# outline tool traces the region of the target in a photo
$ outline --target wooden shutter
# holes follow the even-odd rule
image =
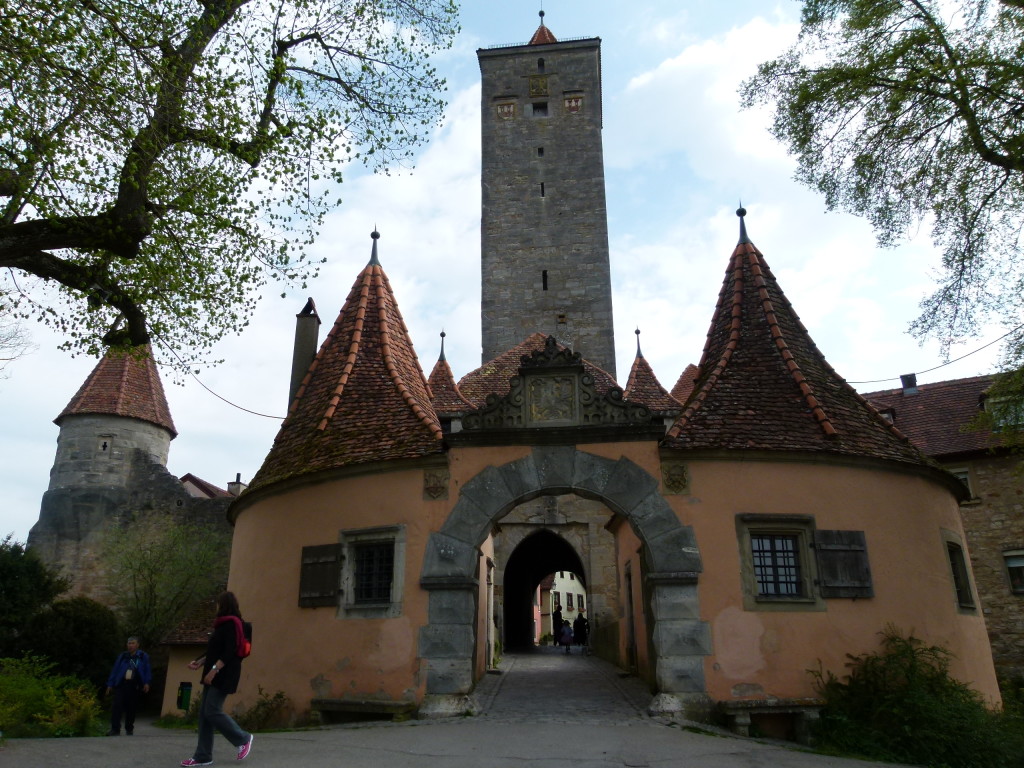
[[[299,591],[299,607],[307,607],[337,606],[339,598],[341,574],[342,546],[339,542],[334,544],[320,545],[303,547]]]
[[[873,588],[866,546],[866,540],[864,531],[814,530],[814,541],[818,570],[818,581],[821,595],[825,598],[865,598],[874,596]]]

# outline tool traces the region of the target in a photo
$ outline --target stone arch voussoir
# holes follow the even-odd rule
[[[659,711],[686,709],[704,696],[703,656],[710,652],[710,637],[706,623],[700,620],[697,583],[702,564],[692,529],[682,524],[660,493],[658,480],[626,457],[615,460],[577,450],[574,446],[536,447],[526,456],[498,467],[489,466],[462,486],[460,497],[440,530],[430,535],[421,576],[421,586],[429,592],[428,625],[421,629],[418,648],[427,670],[427,696],[420,714],[456,714],[472,689],[476,578],[479,549],[495,522],[521,503],[540,496],[572,493],[599,501],[625,517],[644,544],[646,577],[651,598],[648,619],[655,656],[657,693],[651,707]]]

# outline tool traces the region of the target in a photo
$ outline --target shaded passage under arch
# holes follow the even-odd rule
[[[429,593],[429,623],[421,629],[417,646],[427,674],[427,694],[420,711],[422,717],[458,713],[474,684],[475,625],[478,587],[476,580],[479,549],[495,522],[517,505],[539,496],[572,493],[599,501],[626,518],[643,543],[646,587],[650,597],[647,617],[657,690],[651,711],[676,711],[704,705],[706,698],[702,657],[710,652],[710,635],[706,623],[700,620],[697,581],[702,566],[692,529],[682,525],[660,493],[657,479],[626,457],[615,460],[576,450],[573,446],[535,447],[529,455],[498,467],[489,466],[462,486],[459,499],[441,529],[430,536],[419,583]]]
[[[507,649],[521,649],[533,646],[533,604],[536,587],[543,578],[556,571],[571,571],[583,578],[584,570],[578,555],[571,545],[555,533],[542,529],[530,535],[520,542],[510,557],[504,569],[504,642]]]

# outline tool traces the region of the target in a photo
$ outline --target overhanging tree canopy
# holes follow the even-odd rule
[[[0,264],[5,274],[0,311],[43,318],[66,336],[68,346],[96,353],[103,344],[143,344],[154,335],[186,357],[197,357],[221,336],[244,328],[262,286],[271,276],[299,280],[316,273],[304,252],[337,198],[344,164],[358,158],[377,171],[407,158],[441,116],[443,84],[426,56],[450,45],[458,26],[453,0],[70,0],[8,0],[0,17]]]
[[[776,105],[773,132],[798,159],[798,179],[822,193],[829,208],[842,208],[870,219],[882,245],[894,244],[924,222],[943,255],[938,290],[922,302],[922,313],[911,329],[918,335],[935,335],[947,345],[994,320],[1013,328],[1024,322],[1024,266],[1021,262],[1021,229],[1024,211],[1024,0],[804,0],[800,38],[784,55],[767,63],[742,87],[745,106],[770,101]],[[1008,343],[1009,363],[1017,366],[1024,358],[1024,335],[1018,330]]]

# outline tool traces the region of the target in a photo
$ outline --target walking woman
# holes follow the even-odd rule
[[[244,631],[237,597],[231,592],[224,592],[216,599],[217,614],[205,655],[189,663],[189,669],[203,669],[203,689],[199,712],[198,744],[192,757],[182,760],[180,764],[186,767],[211,765],[214,735],[215,728],[237,749],[237,760],[244,760],[251,750],[253,735],[241,729],[235,721],[222,710],[226,697],[237,690],[241,669],[241,659],[238,653],[244,642]]]

